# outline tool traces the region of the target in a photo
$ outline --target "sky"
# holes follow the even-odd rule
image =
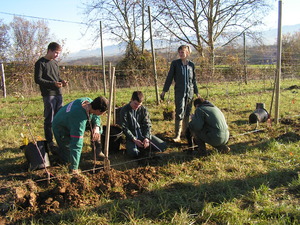
[[[38,21],[32,17],[44,18],[53,20],[48,20],[48,27],[50,28],[50,32],[56,36],[58,40],[65,39],[66,41],[65,49],[72,53],[77,52],[83,49],[91,49],[100,47],[100,42],[93,45],[92,38],[94,34],[89,33],[82,38],[82,34],[85,30],[85,26],[78,23],[84,22],[84,15],[82,14],[84,7],[83,3],[89,0],[53,0],[49,1],[31,0],[2,0],[0,4],[0,18],[2,22],[7,24],[12,22],[14,15],[21,16],[21,15],[25,16],[24,18],[30,21]],[[299,11],[300,7],[300,0],[282,0],[282,26],[300,24],[300,15]],[[273,4],[273,9],[265,19],[265,23],[267,24],[266,30],[276,28],[278,24],[278,0],[270,0]],[[104,37],[103,45],[106,46],[114,44],[107,39]],[[60,21],[52,21],[54,20],[58,20]]]

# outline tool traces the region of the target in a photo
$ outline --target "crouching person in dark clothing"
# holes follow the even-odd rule
[[[198,150],[201,155],[207,155],[207,152],[205,143],[207,143],[214,147],[218,150],[223,153],[228,153],[231,149],[226,145],[229,138],[229,132],[225,117],[221,110],[208,101],[202,98],[198,97],[194,102],[195,109],[195,114],[193,115],[188,128],[186,131],[186,134],[188,141],[189,146],[191,147],[195,144],[198,145]]]
[[[73,101],[61,108],[55,116],[53,122],[53,131],[56,141],[58,145],[59,149],[57,153],[63,163],[69,163],[72,173],[78,173],[78,169],[83,145],[83,141],[84,133],[88,127],[92,127],[91,132],[92,132],[91,139],[96,143],[96,147],[101,148],[100,141],[102,130],[100,115],[104,114],[107,110],[108,106],[108,102],[106,98],[100,96],[93,100],[89,98],[80,98]],[[104,156],[100,149],[97,153]]]
[[[132,157],[137,158],[144,154],[148,150],[153,147],[153,149],[160,151],[164,151],[166,145],[163,141],[156,137],[151,135],[151,123],[148,110],[142,105],[144,98],[144,94],[140,91],[135,91],[132,95],[131,101],[121,109],[120,115],[121,119],[121,125],[124,133],[126,137],[126,150],[128,155]]]

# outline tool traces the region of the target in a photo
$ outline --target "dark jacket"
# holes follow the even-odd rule
[[[126,136],[127,139],[131,140],[135,138],[144,140],[142,139],[146,138],[150,139],[151,133],[151,123],[148,111],[143,105],[139,107],[136,111],[136,116],[134,116],[134,111],[131,107],[129,103],[123,107],[122,108],[120,114],[121,120],[121,124],[123,131]],[[142,137],[140,137],[139,133],[138,133],[140,130]]]
[[[35,81],[39,86],[41,91],[41,95],[44,96],[52,96],[61,95],[61,88],[59,88],[55,86],[55,82],[61,82],[62,80],[60,77],[59,68],[56,60],[47,60],[46,58],[42,57],[35,63],[35,70],[34,77]]]
[[[198,138],[211,145],[216,147],[227,143],[229,138],[229,133],[228,128],[225,117],[218,107],[211,104],[204,104],[196,108],[195,113],[191,120],[189,124],[189,128],[190,128],[192,133]]]
[[[172,61],[169,72],[164,85],[163,89],[164,93],[168,91],[171,85],[173,80],[174,80],[175,84],[175,101],[176,103],[178,99],[180,99],[184,98],[186,92],[188,99],[192,99],[194,94],[198,94],[198,90],[196,82],[195,73],[195,66],[193,62],[189,61],[186,67],[184,65],[183,66],[181,58],[176,60]],[[185,75],[187,71],[187,79],[188,77],[187,81]],[[187,69],[186,71],[183,69]]]

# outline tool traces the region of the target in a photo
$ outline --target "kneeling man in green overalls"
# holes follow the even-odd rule
[[[58,155],[63,163],[70,163],[70,169],[72,173],[78,173],[78,169],[83,145],[83,141],[84,133],[89,126],[92,132],[91,139],[96,143],[98,148],[100,148],[100,140],[102,129],[100,115],[104,114],[107,110],[108,106],[108,100],[101,96],[93,100],[87,97],[77,99],[73,101],[61,108],[55,116],[53,122],[53,126],[52,126],[54,135],[59,148]],[[102,151],[98,151],[98,155],[103,155]]]

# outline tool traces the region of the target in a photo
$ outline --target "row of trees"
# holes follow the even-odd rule
[[[105,36],[114,37],[116,41],[126,43],[127,47],[125,56],[117,65],[119,70],[132,69],[149,69],[151,65],[151,54],[144,49],[149,37],[149,13],[147,9],[150,4],[152,14],[151,18],[155,39],[167,40],[177,45],[184,43],[191,45],[196,51],[193,56],[197,55],[198,65],[210,65],[205,68],[210,68],[210,74],[215,63],[223,63],[215,59],[215,52],[225,52],[227,48],[233,55],[232,44],[242,33],[247,32],[247,37],[255,36],[251,29],[261,24],[265,15],[270,7],[270,0],[188,0],[182,1],[172,0],[95,0],[88,1],[84,6],[88,29],[96,29],[94,40],[98,40],[100,35],[99,24],[100,19],[103,24]],[[7,25],[0,20],[0,60],[5,62],[9,59],[21,65],[33,65],[35,61],[45,53],[45,48],[50,41],[55,40],[51,34],[46,22],[42,20],[36,21],[31,21],[18,17],[14,17],[13,21]],[[287,64],[294,64],[299,57],[299,32],[283,36],[283,61]],[[57,40],[60,44],[64,44],[64,40]],[[27,73],[27,70],[22,68],[23,73]]]
[[[12,22],[8,24],[4,24],[0,19],[0,62],[6,62],[15,63],[19,66],[13,68],[13,70],[9,69],[10,74],[6,74],[9,76],[14,76],[14,80],[18,81],[28,77],[32,77],[33,66],[36,61],[42,56],[46,54],[46,50],[45,47],[52,41],[56,39],[50,32],[47,22],[43,20],[34,21],[30,21],[20,17],[14,17]],[[63,45],[64,45],[64,40],[56,40]]]
[[[42,20],[34,21],[29,21],[20,17],[14,17],[13,21],[9,25],[2,23],[2,20],[0,20],[0,42],[1,40],[0,49],[0,60],[6,62],[4,61],[11,60],[16,61],[21,63],[31,64],[31,62],[35,62],[41,55],[45,54],[45,46],[48,44],[52,37],[50,34],[50,30],[46,22]]]
[[[175,42],[187,43],[192,46],[196,50],[200,57],[204,57],[208,58],[209,65],[213,66],[215,62],[215,50],[216,46],[225,45],[232,42],[238,37],[245,32],[250,36],[253,34],[251,29],[262,24],[263,19],[270,8],[270,0],[187,0],[183,1],[173,0],[96,0],[86,3],[84,12],[87,17],[87,21],[89,28],[94,29],[99,33],[99,28],[97,21],[103,21],[108,32],[118,41],[126,42],[128,46],[128,51],[130,55],[136,56],[137,54],[134,44],[140,42],[140,48],[143,53],[147,39],[148,29],[149,23],[146,16],[147,12],[147,6],[151,6],[153,25],[155,32],[155,38],[163,39]],[[95,36],[96,40],[99,37]]]

